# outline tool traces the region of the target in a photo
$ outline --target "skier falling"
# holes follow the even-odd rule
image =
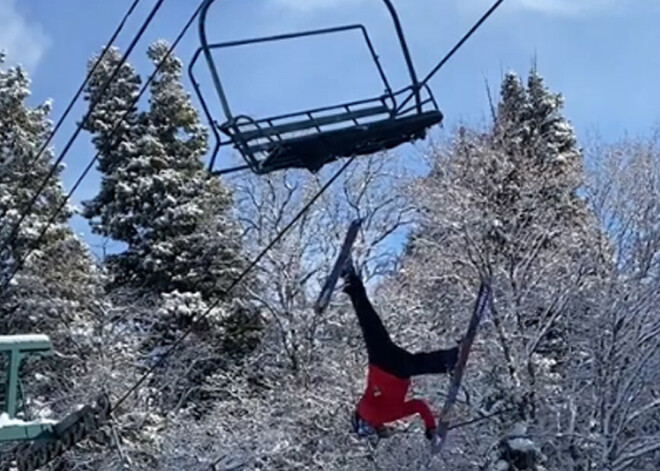
[[[427,374],[450,374],[457,363],[459,347],[429,352],[411,353],[395,344],[391,339],[381,320],[368,299],[365,288],[349,256],[345,262],[341,277],[346,281],[342,291],[349,295],[360,325],[366,346],[369,364],[366,389],[355,409],[352,422],[353,430],[360,437],[378,436],[385,437],[389,435],[390,429],[385,425],[418,413],[424,421],[426,438],[433,441],[436,436],[436,422],[434,416],[427,405],[422,399],[406,399],[412,377]]]

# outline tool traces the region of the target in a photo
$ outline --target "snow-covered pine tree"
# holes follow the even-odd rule
[[[560,432],[549,420],[561,411],[562,365],[569,360],[570,325],[580,321],[585,311],[580,293],[589,287],[599,261],[592,248],[599,231],[577,192],[582,179],[581,157],[572,128],[561,113],[562,97],[547,90],[537,70],[531,70],[526,87],[514,73],[504,76],[495,121],[488,133],[459,128],[450,145],[435,150],[434,168],[415,188],[414,197],[423,204],[423,216],[419,227],[412,237],[397,280],[390,286],[391,311],[401,313],[396,319],[404,325],[418,323],[423,347],[463,334],[480,273],[493,276],[495,301],[489,320],[483,326],[465,378],[473,401],[484,414],[512,406],[518,411],[481,425],[479,440],[467,436],[456,443],[462,454],[490,469],[505,471],[516,469],[543,470],[542,440],[534,434]],[[462,458],[457,455],[454,465],[460,467]]]
[[[138,412],[156,423],[163,423],[164,414],[184,409],[196,418],[203,415],[210,402],[204,392],[206,379],[234,356],[252,350],[258,338],[259,317],[241,301],[241,289],[225,296],[224,291],[245,266],[238,227],[233,220],[232,193],[206,171],[201,160],[207,149],[207,134],[182,84],[182,64],[176,57],[168,55],[169,46],[160,40],[148,48],[148,58],[159,68],[149,90],[149,99],[145,107],[130,107],[138,92],[140,77],[130,65],[124,65],[116,83],[101,97],[98,90],[119,63],[120,55],[116,49],[107,54],[86,91],[86,100],[98,103],[87,126],[100,157],[98,168],[102,181],[100,194],[86,204],[85,216],[90,218],[94,232],[126,244],[123,251],[109,255],[105,261],[111,280],[108,286],[115,304],[126,311],[120,328],[131,338],[139,339],[136,349],[143,355],[145,368],[153,365],[174,340],[180,337],[202,313],[208,314],[204,322],[193,324],[193,332],[155,373],[151,383],[142,388],[141,395],[149,400],[138,406]],[[148,466],[158,453],[159,441],[143,427],[138,427],[130,417],[118,415],[118,428],[133,438],[125,446],[125,453]],[[127,119],[118,132],[114,132],[118,120],[126,114]],[[218,298],[220,303],[209,309]]]
[[[198,115],[181,83],[181,62],[175,57],[166,57],[168,46],[165,42],[157,42],[149,48],[148,55],[155,65],[164,62],[152,84],[148,112],[130,111],[117,139],[107,135],[135,95],[139,79],[131,66],[125,65],[117,83],[101,99],[87,128],[94,136],[94,142],[100,155],[99,171],[102,175],[102,190],[94,199],[86,203],[86,214],[97,233],[126,243],[127,247],[124,252],[110,256],[108,262],[116,284],[141,286],[149,292],[167,293],[176,290],[182,292],[199,292],[206,301],[217,296],[242,266],[240,236],[231,218],[232,197],[230,193],[220,182],[205,171],[201,159],[207,149],[207,132],[200,124]],[[116,50],[109,53],[87,89],[87,98],[93,103],[100,87],[120,58]]]
[[[64,200],[58,169],[13,237],[9,240],[12,230],[48,174],[52,165],[52,153],[50,149],[38,155],[51,131],[48,115],[52,106],[47,102],[34,107],[29,106],[30,82],[22,67],[2,68],[3,58],[0,54],[0,216],[0,240],[8,246],[0,256],[0,277],[5,281],[15,272],[8,285],[0,294],[0,333],[4,335],[33,333],[49,335],[57,354],[40,359],[31,359],[22,366],[22,378],[27,408],[25,417],[46,416],[51,419],[61,419],[72,411],[75,404],[85,403],[101,391],[96,388],[102,375],[97,364],[92,365],[97,351],[97,329],[104,304],[101,295],[101,273],[93,262],[85,246],[73,233],[67,224],[73,209],[65,207],[38,242],[39,236]]]
[[[8,333],[44,330],[49,331],[65,328],[68,321],[85,318],[95,297],[94,281],[98,273],[84,246],[73,234],[67,224],[71,209],[62,210],[37,246],[38,237],[64,200],[64,196],[59,178],[61,167],[50,180],[16,233],[9,241],[11,232],[50,170],[52,163],[52,152],[48,149],[37,158],[37,154],[52,129],[47,118],[51,108],[48,102],[33,108],[26,103],[29,96],[29,80],[23,68],[13,67],[6,70],[0,69],[0,213],[2,217],[0,225],[0,240],[8,246],[0,256],[1,277],[4,282],[24,258],[26,262],[13,278],[4,292],[0,293],[0,331]],[[29,257],[25,258],[32,246],[36,248]],[[0,55],[0,67],[4,58]]]

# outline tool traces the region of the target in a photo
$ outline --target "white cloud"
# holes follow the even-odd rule
[[[308,12],[315,10],[332,8],[336,8],[350,4],[355,4],[363,2],[365,0],[273,0],[277,3],[287,8]]]
[[[0,0],[0,51],[6,52],[8,61],[12,63],[20,63],[29,70],[33,70],[37,66],[49,43],[48,39],[40,25],[34,22],[30,22],[21,16],[17,9],[15,0]]]

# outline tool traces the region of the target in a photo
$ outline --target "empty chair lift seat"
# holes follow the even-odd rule
[[[428,129],[442,122],[443,117],[429,87],[423,82],[419,82],[398,15],[391,0],[383,0],[393,21],[411,83],[396,91],[392,88],[369,34],[363,25],[355,24],[214,43],[208,41],[206,30],[207,13],[214,0],[204,0],[199,17],[200,46],[195,53],[189,66],[190,79],[215,138],[216,144],[210,158],[209,169],[215,174],[224,174],[248,168],[258,175],[289,168],[303,168],[315,173],[326,164],[337,159],[369,154],[394,148],[404,143],[424,138]],[[382,82],[381,95],[356,101],[266,118],[234,114],[226,95],[214,56],[217,50],[274,42],[283,42],[313,37],[339,34],[352,34],[361,36],[374,66]],[[225,118],[221,121],[214,118],[214,113],[202,94],[200,83],[194,72],[196,61],[203,56],[206,60],[210,77]],[[220,148],[230,144],[237,150],[248,165],[215,170],[214,164]],[[230,138],[222,140],[221,133]]]
[[[220,128],[231,136],[239,150],[252,156],[259,162],[259,173],[266,173],[287,168],[301,168],[316,172],[326,164],[342,157],[350,157],[356,155],[366,155],[396,147],[403,143],[425,138],[427,129],[442,122],[443,116],[439,110],[432,110],[399,117],[392,116],[389,109],[384,106],[369,108],[274,125],[271,120],[254,121],[244,118],[246,122],[232,126],[225,125]],[[259,154],[263,158],[256,158]]]

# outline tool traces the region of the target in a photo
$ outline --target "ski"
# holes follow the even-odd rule
[[[340,276],[345,263],[350,256],[352,248],[362,223],[361,219],[353,220],[349,227],[342,246],[334,265],[314,305],[314,309],[317,314],[323,313],[329,304],[333,293]]]
[[[460,344],[457,363],[452,378],[448,394],[440,415],[438,427],[435,435],[432,441],[432,453],[436,454],[440,452],[445,442],[450,425],[450,413],[456,401],[470,351],[476,335],[478,327],[486,311],[491,294],[491,288],[489,283],[482,281],[467,331]]]

